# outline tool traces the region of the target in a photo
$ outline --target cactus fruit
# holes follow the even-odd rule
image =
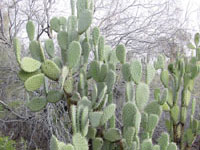
[[[89,10],[85,9],[80,15],[78,21],[78,33],[81,34],[85,32],[90,26],[92,22],[92,14]]]
[[[46,51],[50,58],[53,58],[55,56],[54,51],[54,44],[52,39],[49,39],[45,41],[45,47]]]
[[[61,72],[60,68],[51,60],[45,60],[44,64],[43,62],[41,68],[43,73],[49,78],[52,80],[58,81],[57,80],[59,79]]]
[[[53,17],[50,21],[50,25],[51,29],[52,29],[56,32],[59,32],[60,30],[60,22],[58,18],[57,17]]]
[[[21,67],[23,71],[30,73],[37,71],[40,67],[41,65],[42,64],[38,61],[29,57],[24,57],[21,62],[20,65],[21,63],[20,67]]]
[[[35,31],[35,27],[32,21],[28,21],[28,23],[26,25],[26,30],[30,41],[33,41],[34,39]]]
[[[136,60],[135,60],[131,62],[130,67],[131,77],[133,81],[137,84],[139,83],[142,77],[142,65],[140,61]]]
[[[67,58],[67,65],[68,65],[70,69],[74,67],[78,64],[81,54],[81,47],[79,43],[75,41],[73,41],[69,46]]]
[[[33,91],[39,89],[44,83],[44,74],[40,73],[41,74],[37,74],[27,79],[24,84],[27,91]]]
[[[27,103],[28,108],[32,111],[35,112],[37,112],[41,110],[46,106],[47,102],[45,98],[41,97],[34,97],[32,100]]]
[[[126,51],[125,46],[121,44],[122,45],[118,45],[116,49],[116,55],[121,64],[124,64],[126,60]]]
[[[136,104],[139,109],[139,110],[143,110],[143,109],[146,105],[149,98],[149,89],[148,85],[147,85],[144,83],[139,83],[136,89]]]

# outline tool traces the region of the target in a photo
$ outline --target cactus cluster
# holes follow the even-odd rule
[[[78,1],[71,0],[71,16],[67,19],[63,17],[59,18],[55,17],[50,20],[50,27],[53,34],[57,34],[57,41],[61,54],[61,58],[56,56],[53,39],[49,39],[42,42],[35,40],[35,30],[33,22],[29,21],[27,24],[27,32],[30,42],[29,48],[31,57],[27,57],[21,58],[21,46],[19,40],[15,37],[14,44],[17,61],[20,67],[19,77],[24,83],[26,90],[30,92],[44,89],[43,96],[38,97],[34,97],[26,104],[31,111],[37,112],[45,108],[48,103],[55,103],[63,99],[67,104],[67,109],[71,124],[72,144],[66,144],[60,141],[54,136],[52,136],[50,143],[50,150],[86,150],[90,149],[97,150],[110,150],[114,149],[133,150],[176,150],[177,146],[172,141],[167,133],[163,133],[156,144],[152,144],[152,136],[157,125],[163,109],[170,112],[172,120],[169,124],[170,136],[172,132],[172,124],[181,125],[177,113],[181,112],[181,119],[186,120],[182,113],[187,111],[188,101],[192,87],[193,79],[197,76],[198,70],[196,59],[193,59],[185,65],[185,61],[180,61],[176,64],[169,65],[169,70],[164,70],[165,60],[164,56],[159,56],[157,62],[153,65],[148,63],[146,66],[145,80],[143,82],[143,66],[141,62],[136,60],[127,63],[126,56],[126,49],[124,45],[120,44],[114,49],[107,45],[103,36],[101,35],[98,27],[91,28],[93,11],[93,0],[76,0]],[[113,92],[117,77],[116,66],[121,67],[121,73],[125,82],[125,93],[124,104],[122,110],[122,129],[117,128],[115,115],[116,107],[114,103]],[[148,103],[150,93],[149,86],[155,75],[157,69],[162,69],[161,80],[165,89],[161,94],[159,89],[154,91],[155,100]],[[184,105],[179,108],[175,100],[169,98],[177,98],[179,94],[172,93],[174,89],[170,89],[169,83],[171,80],[170,73],[174,79],[175,83],[173,88],[180,89],[180,82],[184,81],[184,98]],[[192,117],[192,129],[185,131],[185,141],[191,141],[191,132],[195,137],[197,129],[197,122]],[[58,87],[51,89],[51,83],[56,83]],[[93,60],[89,61],[90,54],[95,56]],[[194,112],[195,101],[193,101],[193,114]],[[179,76],[184,79],[180,81]],[[138,135],[142,132],[142,136]]]
[[[164,56],[160,55],[154,65],[156,68],[161,70],[160,78],[163,85],[165,89],[161,96],[160,90],[156,89],[154,94],[155,98],[159,103],[162,107],[164,111],[168,112],[170,116],[170,120],[166,120],[166,127],[170,135],[170,140],[176,143],[181,150],[185,150],[190,149],[197,136],[200,132],[200,121],[194,118],[195,112],[195,106],[196,102],[195,98],[192,98],[192,94],[195,80],[198,75],[200,70],[199,61],[200,60],[199,55],[199,34],[197,33],[194,39],[195,46],[190,43],[189,48],[196,50],[196,55],[191,57],[192,58],[187,58],[179,54],[177,54],[176,62],[168,64],[168,69],[165,68]],[[191,113],[188,112],[191,103]],[[190,123],[189,127],[186,126],[187,122],[191,122]],[[159,64],[163,64],[160,67]]]

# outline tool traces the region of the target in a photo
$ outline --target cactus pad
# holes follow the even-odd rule
[[[121,64],[124,64],[126,60],[126,50],[124,45],[121,44],[117,46],[116,51],[116,55]]]
[[[40,74],[35,75],[27,79],[24,84],[27,91],[33,91],[39,89],[41,86],[42,85],[44,84],[44,74],[40,73]]]
[[[54,30],[55,32],[59,32],[60,30],[60,22],[58,18],[57,17],[53,17],[50,21],[50,28]]]
[[[60,99],[61,101],[64,96],[64,93],[62,91],[56,90],[52,90],[48,92],[47,99],[48,102],[55,103],[59,101]]]
[[[14,38],[13,42],[14,46],[15,53],[18,64],[20,65],[21,59],[21,44],[19,40],[20,39]]]
[[[20,79],[20,80],[25,81],[32,76],[38,74],[42,72],[39,70],[36,71],[31,73],[24,72],[23,70],[20,70],[18,74],[18,75]]]
[[[158,101],[153,101],[155,102],[152,102],[148,104],[147,105],[144,110],[147,114],[155,114],[159,116],[160,116],[162,111],[161,106],[156,102]]]
[[[78,63],[80,59],[81,53],[81,47],[79,43],[75,41],[73,41],[69,46],[67,58],[67,60],[69,68],[71,68],[75,67]]]
[[[90,26],[92,22],[92,14],[89,10],[85,9],[80,15],[79,17],[78,24],[78,33],[81,34],[87,30]]]
[[[104,109],[102,118],[101,119],[101,124],[104,125],[115,113],[116,105],[115,104],[111,104],[109,105]]]
[[[101,118],[103,114],[103,112],[90,112],[89,115],[90,122],[93,127],[98,127],[100,124]]]
[[[30,41],[33,41],[34,39],[35,31],[35,27],[32,21],[28,21],[28,23],[26,25],[26,30]]]
[[[43,61],[43,54],[40,43],[37,41],[31,41],[30,46],[29,44],[29,49],[32,57],[37,60],[39,61]]]
[[[62,50],[67,50],[68,44],[67,46],[68,40],[68,35],[66,31],[60,31],[57,36],[57,40],[59,45]]]
[[[160,75],[162,83],[165,87],[166,88],[168,88],[169,77],[168,70],[163,70],[161,73],[161,77]]]
[[[119,129],[115,128],[111,128],[107,130],[106,130],[104,134],[104,138],[107,140],[111,142],[113,142],[117,141],[121,139],[121,133]]]
[[[102,138],[95,138],[92,143],[93,150],[102,150],[103,142]]]
[[[61,72],[60,68],[51,60],[44,60],[46,61],[42,64],[41,68],[44,74],[49,78],[56,81],[59,79]]]
[[[19,66],[23,69],[22,70],[29,73],[37,71],[40,67],[41,65],[42,64],[38,61],[29,57],[24,57],[21,62],[21,66]]]
[[[142,77],[142,65],[140,61],[136,60],[135,60],[131,62],[130,67],[131,77],[133,81],[137,84],[139,83]]]
[[[45,48],[48,55],[52,58],[53,58],[55,54],[54,53],[54,44],[52,39],[49,39],[45,41]]]
[[[148,101],[149,97],[149,88],[147,84],[143,83],[139,83],[137,87],[136,88],[136,104],[139,109],[139,110],[143,110],[143,109],[146,105]]]
[[[130,64],[128,63],[126,63],[122,65],[122,71],[123,79],[128,82],[131,80],[131,75],[130,68]]]
[[[92,37],[94,46],[96,46],[98,44],[100,32],[98,27],[94,27],[92,33]]]
[[[154,78],[156,71],[153,65],[149,64],[147,64],[147,67],[146,72],[147,70],[146,75],[146,83],[149,85],[152,81]]]
[[[75,150],[88,150],[89,148],[88,147],[88,143],[85,137],[84,137],[79,133],[77,133],[73,135],[72,139]]]
[[[47,102],[45,98],[41,97],[34,97],[32,100],[27,103],[28,108],[32,111],[35,112],[37,112],[41,110],[46,106]]]

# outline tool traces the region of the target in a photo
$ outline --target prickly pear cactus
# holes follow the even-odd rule
[[[189,58],[183,56],[177,55],[176,61],[168,65],[168,69],[166,69],[162,66],[166,66],[162,62],[163,59],[162,56],[159,56],[157,62],[153,65],[157,67],[155,68],[161,70],[160,78],[163,85],[166,88],[162,96],[160,96],[160,91],[157,90],[155,93],[155,99],[161,102],[158,103],[163,107],[163,111],[169,112],[170,116],[170,120],[166,120],[166,127],[170,135],[170,140],[175,143],[169,145],[167,149],[174,147],[176,142],[178,147],[182,150],[191,149],[192,144],[199,133],[199,128],[198,128],[200,121],[195,119],[194,115],[195,111],[195,105],[196,100],[192,98],[192,93],[196,77],[198,76],[199,72],[199,44],[199,34],[195,34],[194,41],[194,46],[191,42],[188,46],[191,50],[196,50],[196,55]],[[186,128],[186,124],[187,120],[190,120],[190,126]],[[190,115],[188,110],[191,103],[192,107]],[[186,117],[189,116],[189,118]]]
[[[34,24],[30,21],[27,24],[27,32],[30,42],[29,47],[30,55],[21,59],[21,47],[19,39],[15,38],[14,45],[17,61],[20,67],[19,76],[24,83],[26,90],[33,95],[39,92],[41,93],[40,97],[34,96],[27,104],[28,108],[34,112],[40,111],[48,105],[53,105],[60,101],[67,107],[69,122],[69,134],[71,134],[71,144],[66,144],[60,141],[53,135],[50,141],[50,150],[86,150],[90,149],[97,150],[112,150],[116,149],[131,150],[170,149],[177,149],[176,145],[170,142],[166,133],[160,137],[158,144],[154,145],[152,142],[152,136],[157,125],[162,112],[162,105],[168,105],[168,97],[170,97],[170,92],[166,91],[160,92],[160,90],[155,92],[156,97],[154,101],[149,103],[149,98],[150,92],[149,87],[155,75],[156,69],[164,69],[164,65],[165,58],[161,55],[155,65],[147,64],[145,70],[141,61],[135,59],[131,62],[127,62],[126,57],[126,49],[124,45],[120,44],[113,49],[107,45],[103,36],[102,36],[98,27],[92,27],[93,6],[94,4],[93,0],[70,0],[71,4],[71,15],[67,19],[64,17],[53,17],[50,21],[50,28],[53,34],[57,35],[57,41],[61,57],[56,56],[55,40],[47,39],[43,41],[35,40]],[[115,114],[117,106],[114,102],[114,90],[119,77],[122,76],[125,82],[124,86],[125,90],[124,104],[122,110],[122,123],[119,129],[116,123],[118,119]],[[184,83],[190,93],[193,85],[191,79],[197,76],[197,69],[192,61],[193,68],[188,71],[187,75],[191,77]],[[168,70],[162,70],[162,75],[161,79],[165,87],[169,88],[168,84],[170,80]],[[197,130],[197,123],[193,118],[192,123],[192,130],[188,130],[185,134],[185,140],[192,141],[190,133]],[[169,112],[173,114],[173,118],[177,123],[180,116],[176,114],[178,108],[170,106]],[[89,60],[90,54],[94,56],[94,60]],[[181,81],[177,80],[175,88],[179,88],[178,83]],[[143,81],[143,69],[146,74]],[[180,63],[179,68],[183,68],[183,63]],[[117,71],[116,67],[121,68],[121,72]],[[186,107],[188,103],[186,102],[182,107]],[[189,99],[187,94],[184,99]],[[184,69],[182,69],[182,76],[184,73]],[[178,111],[183,112],[184,108]],[[174,69],[173,72],[178,72]],[[143,132],[140,137],[140,132]],[[174,100],[173,102],[169,104],[174,104]],[[193,102],[193,109],[195,104]]]

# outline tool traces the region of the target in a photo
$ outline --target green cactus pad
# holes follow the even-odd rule
[[[78,41],[79,37],[77,30],[77,17],[75,16],[70,16],[68,19],[67,29],[68,33],[68,42],[71,43],[73,41]]]
[[[89,53],[90,55],[90,50],[91,50],[89,42],[88,42],[86,38],[82,43],[82,45],[81,43],[82,49],[83,53],[82,51],[83,55],[83,63],[86,63],[84,64],[88,63]]]
[[[141,150],[152,150],[153,149],[153,145],[151,140],[149,139],[147,139],[143,141],[141,145]]]
[[[69,72],[69,70],[67,66],[63,66],[62,69],[61,77],[59,81],[59,82],[61,89],[63,89],[64,83]]]
[[[159,101],[158,101],[160,105],[163,105],[166,101],[167,103],[167,101],[169,98],[169,93],[167,88],[165,88],[162,94],[161,100]]]
[[[70,112],[71,110],[71,115],[72,125],[72,129],[73,133],[76,133],[77,132],[76,121],[77,123],[76,118],[76,106],[74,105],[72,105],[70,109],[71,109]]]
[[[196,103],[196,99],[194,98],[193,97],[192,101],[191,114],[192,115],[194,115],[195,111]]]
[[[171,111],[171,116],[174,122],[177,123],[178,123],[179,119],[179,106],[177,105],[175,105],[171,108],[170,113]]]
[[[27,91],[33,91],[39,89],[41,86],[42,85],[44,84],[44,74],[40,73],[40,74],[35,75],[27,79],[24,84]]]
[[[59,79],[61,72],[60,68],[51,60],[44,60],[46,61],[42,64],[41,68],[44,74],[49,78],[56,81]]]
[[[158,116],[154,114],[150,114],[148,120],[148,131],[151,132],[154,130],[158,123],[159,117]]]
[[[142,65],[140,61],[136,60],[135,60],[131,62],[130,67],[131,77],[133,81],[137,84],[139,83],[142,77]]]
[[[160,145],[160,149],[162,150],[166,150],[168,146],[169,142],[169,135],[167,133],[163,132],[158,140],[158,144]]]
[[[62,62],[62,61],[59,57],[55,57],[52,59],[55,64],[61,69],[63,65]]]
[[[59,32],[60,30],[60,22],[58,18],[57,17],[53,17],[50,21],[50,28],[54,30],[55,32]]]
[[[51,103],[55,103],[58,102],[58,101],[63,99],[64,95],[65,94],[61,91],[57,90],[51,90],[50,92],[49,90],[47,97],[47,101]]]
[[[45,98],[41,97],[34,97],[32,100],[27,103],[28,108],[32,111],[35,112],[37,112],[41,110],[46,106],[47,102]]]
[[[191,146],[193,142],[195,137],[193,131],[192,133],[192,129],[190,128],[186,129],[186,131],[184,133],[184,137],[183,135],[184,139],[183,137],[184,142]]]
[[[69,46],[67,58],[67,63],[68,61],[67,65],[68,63],[69,68],[71,68],[75,67],[78,63],[80,59],[81,53],[81,47],[79,43],[80,42],[73,41]]]
[[[97,131],[97,129],[93,127],[89,126],[88,131],[87,138],[90,139],[95,139]]]
[[[154,78],[156,71],[153,65],[149,64],[147,64],[147,67],[146,72],[147,70],[146,75],[146,83],[149,85],[152,81]]]
[[[99,37],[98,48],[98,57],[100,61],[103,61],[104,59],[104,47],[105,43],[104,45],[105,41],[105,40],[103,36],[101,36]]]
[[[104,125],[115,113],[116,105],[115,104],[111,104],[109,105],[104,109],[102,118],[101,119],[101,125]]]
[[[65,79],[64,87],[63,85],[64,90],[67,94],[71,94],[73,91],[73,86],[74,82],[72,77],[69,77],[69,79],[68,77],[66,81]]]
[[[20,80],[25,81],[29,78],[34,75],[36,75],[42,72],[39,70],[36,71],[31,73],[24,72],[23,70],[20,70],[18,74],[18,78],[19,76]]]
[[[198,33],[196,33],[194,39],[194,40],[196,47],[198,47],[200,39],[200,34]]]
[[[79,133],[77,133],[73,135],[72,139],[75,150],[88,150],[89,149],[88,144],[88,143],[85,137],[84,137]]]
[[[95,61],[92,61],[90,64],[89,74],[92,76],[95,81],[99,81],[99,77],[98,79],[100,73],[100,69],[101,71],[99,62]]]
[[[156,70],[161,69],[163,69],[165,65],[165,57],[163,55],[159,55],[157,59],[157,62],[154,62],[154,67]]]
[[[126,127],[128,128],[124,128],[123,137],[125,138],[128,145],[128,146],[132,146],[130,145],[132,144],[135,132],[135,128],[133,127]]]
[[[131,80],[131,75],[130,68],[130,64],[128,63],[126,63],[122,65],[122,68],[121,72],[122,70],[123,79],[128,82]]]
[[[66,50],[67,50],[68,44],[68,35],[66,31],[60,31],[57,36],[57,40],[59,45],[61,49]]]
[[[161,72],[161,76],[160,76],[162,83],[166,89],[167,88],[168,88],[169,77],[168,70],[164,70]]]
[[[135,104],[134,104],[130,102],[126,103],[123,107],[122,111],[122,115],[123,125],[126,127],[132,127],[130,126],[134,127],[136,123],[137,122],[139,121],[140,123],[140,120],[138,120],[139,116],[140,115],[138,110]]]
[[[26,30],[30,41],[33,41],[34,39],[35,31],[35,27],[32,21],[28,21],[28,23],[26,25]]]
[[[115,128],[111,128],[107,130],[106,130],[104,134],[104,138],[107,140],[111,142],[113,142],[117,141],[121,139],[121,131],[119,129]]]
[[[59,22],[62,30],[65,31],[67,26],[67,19],[64,17],[59,17]]]
[[[87,30],[90,26],[92,22],[92,14],[89,10],[85,9],[80,15],[78,21],[78,33],[81,34]]]
[[[159,116],[161,115],[162,110],[161,106],[156,102],[158,101],[153,101],[155,102],[152,102],[148,104],[147,105],[144,110],[147,114],[155,114]]]
[[[113,89],[116,79],[116,75],[114,71],[110,70],[107,74],[106,79],[105,80],[107,85],[107,89],[108,93],[111,93]]]
[[[61,142],[59,144],[59,150],[74,150],[74,149],[73,145],[69,144],[66,145],[65,143]]]
[[[53,134],[50,140],[50,150],[58,150],[58,140],[57,139]]]
[[[183,104],[184,106],[188,106],[190,102],[191,97],[191,93],[188,89],[184,89],[183,96]]]
[[[42,51],[40,43],[37,41],[31,41],[30,46],[29,44],[29,49],[32,57],[35,59],[39,61],[43,61],[43,56],[44,58],[43,54],[44,55]]]
[[[139,83],[137,87],[136,88],[136,104],[139,109],[139,110],[143,110],[143,109],[146,105],[148,101],[149,97],[149,88],[147,84],[143,83]]]
[[[160,146],[158,145],[154,145],[153,148],[153,150],[160,150]]]
[[[94,27],[92,33],[92,37],[94,46],[98,45],[99,38],[100,32],[99,28],[98,27]]]
[[[89,119],[92,126],[96,128],[97,127],[100,125],[101,118],[103,114],[103,112],[90,112],[89,115]]]
[[[89,121],[88,118],[88,107],[84,107],[82,112],[81,115],[81,127],[80,125],[81,129],[81,132],[83,136],[86,136],[88,132]]]
[[[45,47],[46,51],[49,56],[49,57],[53,58],[55,56],[54,51],[54,44],[52,39],[49,39],[45,41]]]
[[[102,138],[98,138],[100,137],[96,138],[92,141],[92,146],[93,150],[102,150],[103,142]]]
[[[170,143],[167,148],[167,150],[177,150],[177,147],[175,143]]]
[[[24,57],[21,62],[21,65],[20,66],[22,70],[29,73],[37,71],[40,67],[41,65],[42,64],[38,61],[29,57]]]
[[[186,120],[187,114],[187,108],[185,107],[181,107],[181,122],[184,124]]]
[[[124,64],[126,61],[126,50],[124,45],[121,44],[117,46],[116,51],[116,55],[121,64]]]
[[[134,86],[133,82],[127,82],[126,85],[125,93],[125,97],[127,102],[133,102],[134,98],[134,92],[135,94],[134,90]]]
[[[15,52],[16,58],[19,65],[20,65],[21,61],[21,44],[18,38],[14,38],[13,42],[14,46],[13,45]]]

